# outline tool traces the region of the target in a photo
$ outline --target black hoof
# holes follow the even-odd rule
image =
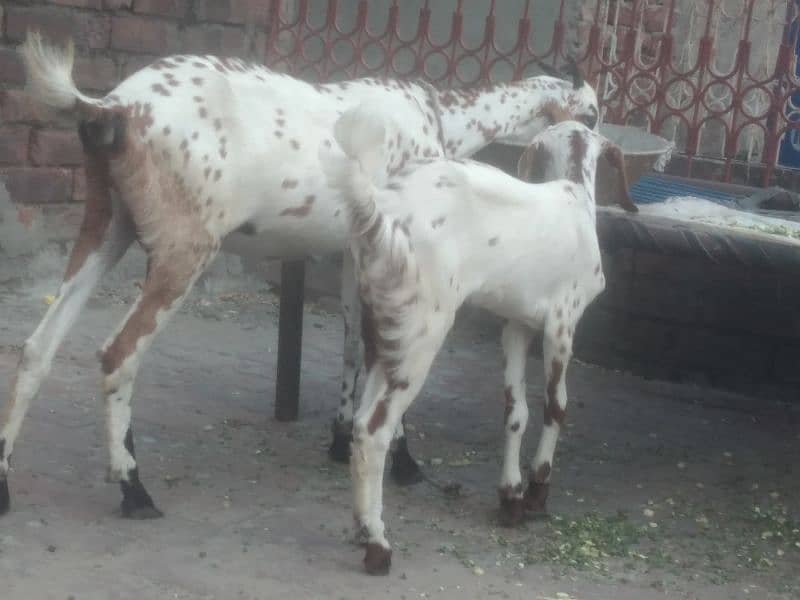
[[[500,501],[499,522],[501,526],[512,528],[519,526],[524,522],[526,516],[524,502],[522,498],[515,498],[501,497]]]
[[[390,549],[385,548],[379,544],[375,543],[367,543],[364,561],[366,571],[369,575],[384,576],[389,574],[391,565],[391,557],[392,553]]]
[[[0,480],[0,516],[4,515],[9,511],[10,507],[10,496],[8,484],[7,480],[8,479],[4,478]]]
[[[350,430],[346,433],[334,426],[333,439],[328,451],[329,456],[333,461],[344,464],[349,463],[351,452],[352,433]]]
[[[140,481],[138,475],[138,469],[134,469],[129,472],[128,477],[129,481],[120,481],[120,487],[123,495],[123,499],[121,503],[121,514],[123,518],[140,520],[147,519],[153,519],[163,517],[163,513],[155,507],[153,500]]]
[[[395,450],[392,453],[392,462],[390,472],[391,478],[397,485],[404,486],[412,485],[421,482],[424,478],[422,471],[417,463],[410,454],[408,450],[406,437],[398,439]]]

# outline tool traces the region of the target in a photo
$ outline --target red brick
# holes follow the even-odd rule
[[[184,32],[183,51],[188,53],[207,54],[213,54],[225,56],[242,56],[246,49],[246,42],[244,32],[239,28],[230,26],[214,25],[201,25],[186,28]]]
[[[70,169],[56,168],[14,167],[0,168],[0,181],[4,182],[13,202],[25,204],[57,204],[71,201],[72,197],[73,174]]]
[[[28,150],[31,127],[17,125],[11,126],[0,127],[0,164],[11,165],[22,165],[26,163],[28,155]]]
[[[133,4],[133,11],[136,13],[161,16],[177,18],[182,18],[186,15],[187,9],[187,0],[135,0]]]
[[[82,90],[93,90],[106,92],[116,86],[119,80],[117,66],[111,59],[102,57],[80,57],[76,59],[73,76],[78,87]]]
[[[198,21],[206,21],[223,23],[240,24],[250,23],[263,26],[267,24],[269,11],[268,3],[261,0],[195,0],[195,15]]]
[[[101,13],[86,13],[50,7],[17,7],[13,6],[7,8],[6,23],[6,37],[13,42],[21,42],[29,29],[38,30],[50,40],[62,43],[72,38],[79,47],[87,47],[95,49],[106,48],[109,42],[110,26],[110,20],[108,16]]]
[[[112,17],[111,47],[115,49],[134,52],[158,54],[162,55],[178,51],[178,44],[177,27],[171,23],[156,19],[125,15]]]
[[[0,120],[7,123],[14,123],[19,122],[34,123],[41,122],[46,116],[39,105],[31,101],[30,97],[21,90],[4,90],[0,92]]]
[[[25,80],[24,68],[17,52],[10,48],[0,48],[0,83],[19,85],[24,84]]]
[[[56,130],[39,130],[34,132],[31,142],[30,155],[32,163],[39,166],[77,166],[83,164],[83,153],[81,144],[76,131]]]

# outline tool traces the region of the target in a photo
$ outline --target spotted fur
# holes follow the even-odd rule
[[[9,458],[25,414],[51,364],[54,354],[103,274],[115,264],[134,240],[146,250],[150,267],[140,297],[101,351],[106,401],[111,479],[120,479],[129,515],[152,515],[151,506],[136,506],[150,496],[141,493],[136,461],[126,446],[133,382],[144,353],[222,245],[235,252],[272,257],[333,253],[344,249],[349,228],[338,194],[327,186],[319,160],[319,148],[332,149],[332,126],[343,112],[365,101],[375,101],[400,121],[386,144],[381,173],[406,173],[417,160],[466,155],[495,139],[528,139],[548,121],[546,105],[555,102],[579,116],[597,109],[593,90],[547,77],[467,92],[453,92],[454,103],[443,107],[448,96],[425,84],[369,78],[333,84],[310,84],[238,59],[188,55],[165,57],[127,78],[102,99],[81,94],[72,80],[74,48],[52,48],[33,33],[21,48],[32,97],[74,119],[82,132],[88,188],[84,222],[56,300],[25,345],[12,393],[0,425],[0,440],[6,448],[0,462],[0,485],[5,485]],[[360,363],[359,341],[360,310],[349,253],[343,269],[342,299],[346,325],[342,394],[336,426],[349,431],[353,410],[352,400]],[[138,484],[130,484],[135,472]]]
[[[346,153],[348,167],[330,167],[331,183],[341,189],[351,211],[352,248],[361,298],[372,314],[371,359],[361,406],[355,418],[352,471],[356,518],[366,529],[368,543],[390,552],[382,519],[382,468],[392,431],[418,393],[459,308],[465,301],[483,307],[508,320],[501,339],[505,356],[504,423],[506,439],[499,491],[502,522],[514,525],[527,509],[544,510],[556,441],[566,416],[566,370],[572,351],[573,332],[585,308],[605,288],[595,224],[595,175],[598,156],[619,151],[615,146],[580,123],[570,120],[550,127],[534,138],[532,146],[550,155],[550,181],[531,185],[484,164],[438,159],[390,179],[388,186],[378,186],[369,169],[380,162],[382,133],[387,125],[384,114],[367,105],[344,114],[335,127],[335,136]],[[530,489],[524,493],[519,462],[520,443],[528,420],[525,375],[527,349],[536,330],[543,331],[546,382],[543,432],[531,469]],[[415,217],[406,229],[396,226],[408,209]],[[405,388],[397,389],[391,382],[404,380]],[[437,185],[443,178],[454,183],[450,187]],[[430,226],[434,219],[442,219],[439,227]],[[580,172],[580,181],[570,180]]]

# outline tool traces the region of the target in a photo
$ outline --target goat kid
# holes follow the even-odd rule
[[[387,171],[401,170],[413,158],[471,153],[494,140],[526,138],[553,120],[553,114],[565,111],[594,125],[597,119],[597,99],[591,87],[546,76],[472,92],[438,91],[424,84],[367,79],[328,85],[312,85],[254,64],[208,56],[174,56],[157,61],[126,79],[103,99],[89,98],[76,88],[72,78],[73,50],[45,46],[38,34],[30,34],[21,49],[32,97],[76,120],[84,151],[87,188],[84,219],[57,298],[24,346],[10,396],[0,423],[0,515],[9,510],[8,462],[28,407],[51,367],[53,356],[101,278],[137,240],[147,252],[148,271],[140,296],[101,351],[110,462],[108,479],[121,482],[123,516],[143,518],[160,516],[139,477],[131,426],[131,396],[139,363],[153,339],[173,315],[201,273],[218,252],[222,241],[243,243],[251,232],[262,254],[279,257],[340,252],[346,245],[348,228],[339,196],[326,185],[319,163],[318,147],[332,144],[333,125],[343,111],[368,98],[381,103],[402,121],[403,128],[386,141]],[[332,455],[347,461],[354,389],[359,369],[360,315],[349,253],[345,256],[342,293],[346,332],[342,391]],[[407,481],[419,478],[418,467],[407,453],[396,463],[406,468],[397,476]]]
[[[548,152],[550,182],[531,185],[478,162],[434,158],[394,174],[382,190],[375,185],[375,173],[380,171],[386,124],[382,112],[363,105],[342,115],[335,127],[335,138],[348,157],[329,156],[327,173],[332,186],[341,189],[350,211],[351,249],[354,256],[364,319],[363,335],[367,373],[361,405],[355,417],[351,469],[356,527],[366,544],[365,566],[368,574],[388,574],[392,555],[382,520],[382,484],[384,463],[392,432],[419,391],[461,304],[468,301],[507,319],[501,338],[505,359],[504,417],[505,433],[504,459],[499,488],[501,515],[507,523],[518,523],[526,509],[544,512],[556,443],[565,415],[567,399],[565,381],[575,328],[586,306],[605,288],[595,224],[595,173],[598,156],[605,155],[622,168],[621,150],[585,126],[572,121],[552,126],[534,138],[532,149]],[[535,329],[543,331],[545,382],[544,426],[536,455],[530,467],[530,482],[524,494],[519,462],[520,444],[528,419],[525,372],[527,350]],[[624,171],[619,170],[624,190],[628,190]]]

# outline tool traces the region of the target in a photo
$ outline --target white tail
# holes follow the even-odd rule
[[[44,44],[40,33],[28,31],[26,40],[19,50],[26,69],[27,77],[26,88],[32,98],[50,107],[62,110],[70,110],[75,108],[77,103],[98,105],[96,100],[82,94],[76,87],[72,77],[74,58],[74,44],[70,41],[65,48],[58,48]]]
[[[385,178],[386,170],[386,161],[383,145],[387,134],[383,114],[363,103],[357,107],[346,111],[337,121],[334,127],[334,136],[347,158],[323,161],[326,166],[326,174],[331,185],[341,190],[350,213],[351,235],[359,236],[371,228],[378,217],[373,196],[377,190],[378,182]]]
[[[388,163],[384,143],[388,126],[395,126],[384,107],[363,104],[345,112],[334,125],[334,137],[347,156],[323,162],[330,185],[341,191],[350,213],[351,244],[363,250],[355,254],[360,269],[366,273],[384,273],[380,284],[372,283],[370,293],[380,295],[385,298],[387,294],[399,299],[393,315],[399,319],[408,311],[402,291],[409,277],[415,277],[417,267],[409,239],[404,227],[397,221],[383,214],[376,202],[376,196],[387,178]]]

